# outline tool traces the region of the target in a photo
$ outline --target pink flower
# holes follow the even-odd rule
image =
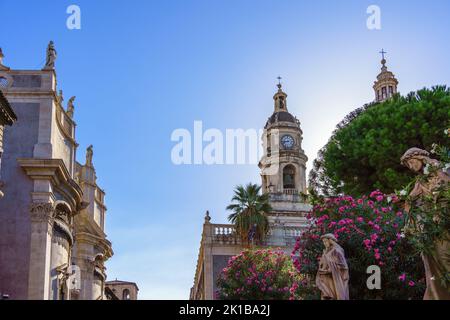
[[[398,279],[401,281],[405,281],[406,277],[406,274],[404,273],[401,275],[400,275]]]
[[[382,195],[382,193],[378,190],[374,190],[376,191],[371,192],[369,196],[372,198],[373,198],[377,196]]]
[[[358,217],[357,220],[357,221],[361,223],[365,220],[361,217]]]
[[[358,199],[357,202],[359,204],[363,204],[363,199]]]
[[[415,285],[415,282],[411,280],[411,281],[408,282],[408,285],[411,286],[411,287]]]
[[[381,195],[380,195],[376,197],[376,200],[379,202],[383,201],[384,197]]]

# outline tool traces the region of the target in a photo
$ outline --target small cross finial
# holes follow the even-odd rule
[[[278,81],[278,82],[277,86],[280,90],[282,86],[281,81],[282,77],[280,76],[277,77]]]
[[[382,54],[382,59],[385,60],[385,54],[388,53],[384,51],[384,49],[381,50],[383,51],[378,52]]]

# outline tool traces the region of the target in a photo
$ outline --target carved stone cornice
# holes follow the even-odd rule
[[[87,205],[83,201],[83,193],[81,187],[73,180],[62,159],[25,159],[17,159],[19,165],[32,180],[49,180],[56,189],[63,194],[67,195],[66,199],[71,199],[71,207],[77,212]]]
[[[114,253],[112,247],[112,243],[108,240],[107,240],[105,236],[98,236],[91,233],[90,232],[76,231],[75,234],[75,242],[80,244],[83,243],[91,245],[98,248],[100,253],[104,255],[104,259],[105,261],[114,255]]]

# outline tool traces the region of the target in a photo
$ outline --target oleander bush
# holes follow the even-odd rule
[[[313,284],[318,268],[318,261],[323,251],[323,246],[320,236],[327,233],[334,234],[345,251],[346,256],[349,267],[350,278],[349,283],[350,299],[422,299],[425,287],[423,264],[420,255],[402,231],[406,217],[397,196],[387,196],[379,191],[375,191],[366,196],[355,199],[351,195],[325,199],[322,203],[316,204],[308,217],[310,221],[310,227],[298,240],[292,255],[297,270],[309,280],[307,284],[299,288],[300,296],[305,299],[318,299],[320,294]],[[372,265],[379,266],[381,273],[381,289],[370,290],[365,283],[371,274],[367,274],[367,268]]]
[[[248,249],[230,259],[226,268],[223,269],[217,283],[218,287],[217,298],[227,300],[289,300],[299,299],[299,287],[304,285],[305,280],[299,274],[294,266],[292,259],[284,252],[280,250],[264,249],[266,250]]]

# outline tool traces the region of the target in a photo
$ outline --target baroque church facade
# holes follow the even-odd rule
[[[15,299],[59,300],[74,299],[98,300],[105,299],[106,268],[104,264],[113,254],[112,246],[105,233],[106,206],[104,201],[105,193],[97,183],[96,171],[93,162],[93,146],[87,148],[85,163],[76,162],[78,144],[76,140],[76,124],[74,120],[74,96],[68,100],[67,107],[63,106],[64,98],[59,86],[55,69],[56,51],[52,42],[48,46],[45,67],[40,70],[17,70],[6,67],[0,59],[0,77],[1,89],[17,117],[15,126],[5,128],[3,137],[5,145],[0,174],[4,197],[0,199],[0,284],[0,293],[4,298]]]
[[[309,224],[306,217],[312,208],[306,201],[307,190],[306,181],[306,163],[308,159],[302,148],[303,133],[300,126],[300,121],[287,110],[287,95],[282,89],[281,83],[278,83],[278,90],[273,97],[274,103],[274,111],[265,124],[262,140],[264,149],[264,154],[259,164],[263,192],[268,193],[271,205],[273,210],[267,214],[269,222],[269,231],[266,241],[258,247],[273,247],[282,249],[289,256],[295,245],[296,240]],[[246,248],[240,241],[232,224],[213,224],[208,210],[205,216],[193,286],[190,291],[190,300],[213,300],[217,291],[216,282],[221,272],[232,256],[237,255]],[[383,51],[383,55],[381,71],[373,85],[375,96],[374,102],[381,102],[387,100],[397,93],[398,82],[393,73],[387,69]]]

